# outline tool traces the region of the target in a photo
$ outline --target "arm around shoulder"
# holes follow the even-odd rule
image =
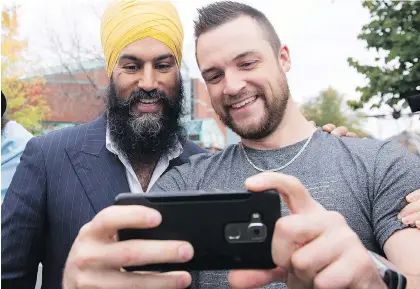
[[[408,283],[408,288],[420,288],[420,252],[419,248],[420,240],[420,230],[411,228],[400,221],[397,216],[401,209],[407,204],[406,197],[408,194],[420,188],[420,158],[395,144],[391,143],[386,143],[382,147],[377,156],[375,168],[375,191],[373,203],[373,218],[375,234],[378,241],[382,247],[388,260],[392,263],[407,277]]]

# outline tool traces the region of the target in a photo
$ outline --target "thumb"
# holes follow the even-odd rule
[[[281,195],[283,200],[291,212],[292,214],[303,213],[311,213],[315,211],[326,210],[310,196],[307,190],[301,182],[297,178],[292,176],[274,172],[265,172],[253,176],[249,178],[244,182],[248,190],[257,192],[272,189],[278,191]]]

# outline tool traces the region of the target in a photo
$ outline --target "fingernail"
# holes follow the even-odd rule
[[[184,260],[190,260],[192,258],[193,254],[193,249],[191,245],[187,244],[182,244],[178,249],[178,253],[180,257]]]
[[[407,225],[411,223],[411,222],[408,217],[403,217],[402,220],[403,223]]]
[[[398,214],[397,217],[400,221],[402,217],[401,214]]]
[[[187,275],[183,275],[178,278],[178,280],[177,284],[178,288],[185,288],[189,286],[191,282],[191,278]]]
[[[406,199],[408,202],[414,202],[416,199],[416,194],[411,194],[407,196]]]
[[[148,219],[148,224],[151,225],[156,225],[160,223],[161,221],[161,217],[160,213],[156,211],[153,211],[149,214]]]

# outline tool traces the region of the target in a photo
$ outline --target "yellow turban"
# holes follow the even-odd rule
[[[174,6],[169,1],[153,1],[131,0],[114,0],[106,9],[102,17],[101,30],[101,40],[106,62],[108,76],[110,77],[117,61],[123,49],[130,44],[136,41],[149,37],[153,38],[163,43],[171,49],[176,59],[178,66],[181,67],[183,36],[183,28],[178,14]]]

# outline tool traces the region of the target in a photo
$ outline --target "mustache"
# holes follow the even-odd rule
[[[245,88],[235,95],[226,95],[224,99],[224,105],[226,105],[228,106],[238,100],[247,98],[253,96],[263,96],[265,95],[264,90],[260,89],[247,89]]]
[[[130,106],[136,104],[142,100],[146,99],[149,100],[153,100],[168,99],[168,98],[164,92],[156,90],[146,91],[143,89],[136,89],[138,90],[134,90],[126,100],[121,101],[122,106]]]

